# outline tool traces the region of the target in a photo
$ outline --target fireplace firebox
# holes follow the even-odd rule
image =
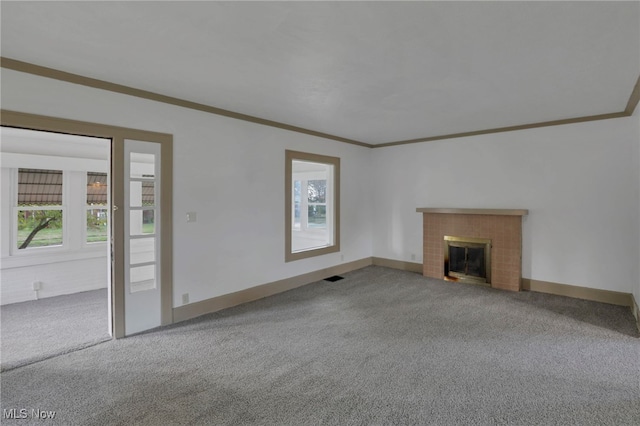
[[[444,271],[445,279],[449,280],[473,283],[478,284],[490,285],[491,281],[491,240],[486,239],[450,236],[444,236]]]

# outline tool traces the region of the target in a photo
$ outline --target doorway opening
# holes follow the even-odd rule
[[[111,286],[111,189],[110,168],[112,139],[89,137],[1,126],[1,169],[0,231],[1,235],[0,292],[2,371],[92,345],[112,338]]]
[[[169,134],[18,112],[2,110],[0,116],[0,125],[7,128],[38,131],[50,135],[83,137],[110,141],[108,174],[110,187],[107,208],[102,211],[101,206],[83,206],[89,218],[83,216],[76,221],[83,225],[88,218],[94,220],[99,228],[103,213],[108,215],[108,238],[109,284],[108,322],[111,337],[119,338],[173,323],[173,292],[172,205],[173,136]],[[65,209],[55,205],[35,210],[58,210],[64,224],[70,218]],[[152,203],[138,196],[142,186],[153,193]],[[94,184],[101,185],[99,176],[88,177],[87,185]],[[1,244],[9,244],[4,252],[9,252],[11,245],[6,238],[0,238]],[[54,258],[65,253],[63,244],[55,254]],[[40,164],[33,167],[49,170],[46,165]],[[0,216],[6,218],[13,217],[11,212]],[[140,168],[147,170],[141,175],[137,174]],[[142,235],[138,234],[140,220],[142,227]],[[84,195],[84,188],[74,187]],[[139,283],[150,284],[141,289]],[[146,249],[139,251],[138,243]],[[41,284],[35,284],[39,291]]]

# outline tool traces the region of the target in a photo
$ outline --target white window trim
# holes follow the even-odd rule
[[[11,235],[10,256],[38,256],[43,254],[60,253],[69,251],[69,241],[68,216],[67,211],[68,202],[69,174],[62,170],[62,206],[50,206],[18,207],[18,181],[19,169],[14,167],[11,171],[11,179],[12,195],[11,193],[12,216],[10,221],[11,225]],[[24,249],[18,249],[18,224],[17,217],[18,211],[23,211],[27,210],[62,210],[62,245],[39,247],[35,247]]]
[[[108,189],[108,206],[91,206],[86,204],[86,191],[83,195],[83,221],[79,223],[80,229],[74,231],[76,240],[80,234],[81,241],[80,246],[71,247],[71,234],[69,209],[71,208],[70,197],[74,195],[69,192],[71,175],[66,169],[62,169],[63,175],[63,206],[48,206],[18,207],[18,180],[19,168],[39,168],[37,167],[9,167],[10,205],[6,211],[10,212],[8,237],[9,241],[7,250],[1,259],[3,269],[17,268],[85,259],[104,257],[107,244],[110,240],[100,242],[86,243],[86,210],[93,209],[103,209],[107,211],[109,225],[111,220],[111,195]],[[17,212],[23,210],[61,210],[63,215],[63,244],[58,246],[36,247],[21,250],[17,248],[18,239],[17,230]],[[107,171],[107,180],[109,189],[110,173]],[[110,227],[107,234],[110,235]]]
[[[2,270],[14,268],[21,268],[31,266],[81,260],[82,259],[101,258],[105,258],[105,246],[96,244],[95,246],[92,245],[80,252],[68,250],[64,251],[59,250],[37,251],[36,254],[32,253],[25,255],[22,254],[14,256],[5,257],[1,258]]]

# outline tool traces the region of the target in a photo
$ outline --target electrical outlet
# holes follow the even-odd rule
[[[33,285],[33,289],[34,291],[38,291],[41,290],[42,286],[42,282],[38,281],[34,281],[32,285]]]
[[[197,216],[196,212],[187,212],[186,216],[187,218],[187,222],[189,223],[196,222],[197,218]]]
[[[416,254],[412,253],[411,256],[411,260],[416,260]]]
[[[344,256],[345,255],[341,254],[341,259],[340,257],[341,261],[344,261]]]
[[[190,294],[186,293],[182,295],[182,304],[184,305],[189,303],[189,295]]]

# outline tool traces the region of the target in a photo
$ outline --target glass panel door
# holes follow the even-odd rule
[[[125,311],[125,334],[128,335],[150,329],[161,325],[161,280],[159,263],[160,241],[160,156],[160,144],[152,142],[125,140],[124,149],[125,163],[124,172],[125,176],[124,187],[125,210],[124,215],[125,239],[125,295],[124,299]]]

